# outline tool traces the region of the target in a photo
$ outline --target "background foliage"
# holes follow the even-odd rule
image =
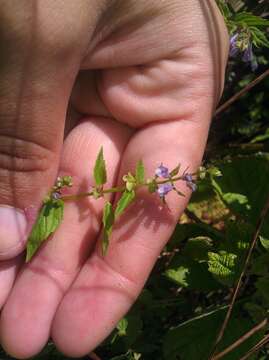
[[[209,170],[206,178],[202,180],[187,209],[176,228],[171,240],[161,255],[140,297],[127,316],[121,320],[113,333],[88,359],[135,360],[141,359],[150,360],[204,360],[208,359],[226,312],[234,285],[239,276],[257,224],[269,193],[269,76],[235,103],[216,116],[213,122],[205,158],[205,164]],[[268,69],[268,24],[265,20],[269,13],[268,1],[219,0],[219,4],[225,17],[231,34],[242,32],[248,34],[259,67],[253,74],[248,63],[242,61],[240,54],[229,61],[226,85],[222,103],[242,89],[260,74]],[[219,353],[268,316],[269,298],[269,217],[261,230],[259,241],[254,251],[230,320],[217,350]],[[268,332],[267,324],[222,358],[226,360],[238,360]],[[42,353],[34,359],[68,359],[57,351],[50,342]],[[264,346],[248,359],[269,359],[269,350]],[[2,351],[0,355],[2,359],[12,359]]]

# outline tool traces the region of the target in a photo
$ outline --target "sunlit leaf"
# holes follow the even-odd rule
[[[138,184],[140,184],[144,183],[145,179],[145,171],[144,166],[142,160],[139,160],[136,166],[136,173],[135,177]]]
[[[115,218],[113,210],[112,205],[110,202],[106,202],[106,203],[104,207],[102,223],[103,221],[103,230],[102,249],[102,254],[105,255],[107,251],[109,244],[109,236],[111,235],[112,229],[114,222],[114,218]]]
[[[106,167],[104,158],[103,153],[103,147],[101,147],[96,160],[94,168],[94,176],[95,182],[97,186],[100,186],[106,183],[107,179],[106,171]]]
[[[115,212],[115,217],[117,217],[123,213],[123,212],[134,199],[135,197],[135,191],[133,190],[131,191],[127,191],[123,192],[123,193],[117,204]]]
[[[233,284],[236,267],[236,261],[237,255],[223,251],[218,252],[220,253],[208,252],[208,268],[209,272],[211,272],[216,279],[225,285],[229,286]]]
[[[26,262],[28,262],[39,248],[43,241],[47,239],[50,235],[54,233],[62,221],[63,217],[64,206],[64,202],[61,200],[51,200],[44,204],[41,210],[35,223],[28,239],[27,245],[26,258]]]

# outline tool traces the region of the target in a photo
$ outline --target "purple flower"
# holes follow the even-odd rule
[[[158,187],[157,192],[162,200],[172,189],[173,191],[173,186],[171,184],[167,183],[165,184],[163,184]]]
[[[235,57],[238,54],[239,50],[238,46],[237,45],[237,39],[239,35],[240,34],[236,33],[230,38],[230,55],[231,57]]]
[[[197,185],[195,183],[193,178],[191,174],[190,174],[187,173],[182,176],[182,180],[186,182],[186,184],[192,191],[196,191],[197,189]]]
[[[61,197],[61,193],[56,191],[51,194],[51,198],[54,200],[59,200]]]
[[[248,46],[245,50],[243,54],[242,60],[245,62],[251,62],[253,60],[254,56],[252,48],[252,44],[250,42]]]
[[[155,170],[155,174],[157,177],[168,178],[169,178],[169,172],[168,168],[164,166],[162,164]]]
[[[187,182],[186,184],[193,192],[197,190],[197,185],[193,182]]]
[[[182,181],[183,180],[187,182],[193,182],[193,180],[192,175],[187,173],[188,174],[184,174],[182,177]]]
[[[252,43],[249,43],[248,47],[245,50],[243,54],[242,60],[247,63],[250,63],[252,71],[255,71],[257,69],[258,65],[256,58],[253,52],[252,45]]]

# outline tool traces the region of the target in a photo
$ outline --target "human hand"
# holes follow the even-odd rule
[[[152,176],[157,166],[162,162],[171,168],[180,163],[183,169],[195,170],[200,163],[206,142],[211,115],[221,94],[228,48],[227,32],[214,1],[130,1],[54,1],[10,1],[5,2],[2,21],[4,32],[1,42],[4,56],[1,67],[0,100],[0,202],[26,211],[26,223],[21,212],[13,218],[15,223],[10,224],[11,210],[0,218],[2,259],[15,256],[22,248],[38,207],[59,173],[73,176],[76,191],[87,190],[94,180],[90,176],[96,155],[103,145],[111,185],[121,181],[122,174],[132,170],[139,159],[143,159],[148,176]],[[24,265],[6,302],[1,315],[1,342],[5,349],[15,357],[23,358],[32,356],[42,349],[50,335],[59,349],[70,356],[82,356],[98,345],[111,331],[118,321],[128,310],[140,292],[161,250],[169,238],[180,214],[185,208],[188,198],[180,198],[171,193],[167,198],[168,207],[162,207],[158,199],[141,191],[136,201],[119,220],[113,231],[108,253],[104,258],[100,254],[100,224],[103,201],[87,200],[66,204],[64,221],[51,240],[47,241],[29,264]],[[16,258],[3,263],[0,275],[2,304],[9,292],[20,260]],[[74,124],[65,118],[71,94],[71,106],[88,117]],[[182,192],[189,196],[188,188],[182,187]],[[14,240],[19,240],[19,246],[13,245]],[[17,232],[12,235],[7,232],[12,229]],[[12,251],[7,251],[7,246],[14,246]],[[67,134],[63,143],[64,128]]]

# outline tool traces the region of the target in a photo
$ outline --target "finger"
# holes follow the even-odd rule
[[[18,256],[17,258],[4,261],[0,262],[0,309],[1,309],[5,302],[10,292],[17,274],[22,263],[23,258],[22,256]]]
[[[139,192],[137,199],[119,220],[113,230],[108,254],[103,258],[98,247],[86,263],[59,306],[53,322],[52,333],[53,339],[59,349],[70,356],[78,357],[84,355],[89,351],[94,348],[108,335],[119,320],[130,307],[138,295],[162,248],[171,234],[180,214],[186,205],[188,198],[189,190],[183,182],[178,186],[179,190],[185,193],[186,197],[179,197],[171,192],[167,198],[168,207],[163,206],[156,196],[143,191]],[[153,176],[155,168],[162,162],[171,168],[176,166],[180,161],[182,169],[188,167],[192,172],[200,163],[207,136],[210,114],[209,102],[205,104],[200,103],[199,122],[197,118],[192,121],[174,121],[152,125],[140,130],[129,143],[124,155],[119,180],[124,173],[134,168],[136,161],[142,159],[147,170],[147,176]]]
[[[55,2],[38,3],[31,1],[25,1],[18,3],[11,1],[6,3],[1,14],[1,23],[5,23],[0,41],[0,47],[5,50],[1,52],[0,83],[0,228],[0,259],[13,257],[23,249],[32,222],[23,211],[31,206],[37,211],[42,200],[53,183],[58,170],[60,152],[63,139],[64,123],[68,101],[74,80],[78,72],[81,58],[94,29],[86,32],[90,37],[84,36],[82,41],[78,44],[76,36],[80,37],[85,30],[85,25],[95,21],[95,6],[91,11],[85,13],[92,15],[94,19],[89,19],[89,15],[83,15],[82,7],[70,4],[60,10],[69,11],[63,22],[61,18],[62,14]],[[72,20],[73,26],[68,26],[71,12],[73,20],[77,15],[81,22],[76,22]]]
[[[51,323],[56,310],[63,295],[74,279],[92,248],[97,235],[100,229],[100,221],[103,204],[103,200],[91,200],[87,198],[78,202],[68,202],[65,206],[63,223],[51,240],[47,241],[29,265],[25,266],[3,310],[1,320],[1,337],[4,348],[15,357],[30,357],[39,352],[46,343],[49,336]],[[110,119],[98,118],[88,118],[83,121],[70,133],[65,142],[60,168],[62,173],[66,175],[72,175],[75,186],[71,193],[87,191],[95,183],[92,176],[95,157],[103,143],[109,177],[108,186],[113,184],[118,171],[119,159],[129,137],[130,132],[128,128]],[[25,332],[26,327],[32,331]]]

